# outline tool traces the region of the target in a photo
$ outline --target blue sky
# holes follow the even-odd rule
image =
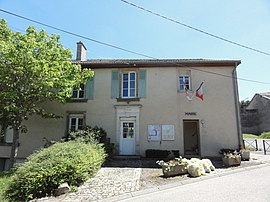
[[[156,58],[181,58],[230,59],[239,59],[243,62],[238,67],[238,77],[263,82],[268,82],[269,84],[263,84],[238,80],[239,100],[251,99],[255,93],[268,92],[270,88],[270,56],[265,55],[230,44],[160,18],[126,4],[118,0],[83,0],[79,1],[73,0],[0,0],[0,8],[7,11],[53,26],[100,41]],[[197,0],[127,0],[133,3],[173,19],[191,26],[247,46],[270,53],[270,0],[228,0],[224,1],[208,0],[201,1]],[[22,31],[32,24],[40,30],[44,29],[49,33],[60,34],[62,42],[66,48],[70,48],[75,54],[76,42],[83,41],[88,50],[87,59],[143,58],[143,57],[115,49],[33,23],[5,13],[0,12],[0,18],[6,19],[12,31]]]

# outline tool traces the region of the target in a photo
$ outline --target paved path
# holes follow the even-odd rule
[[[226,201],[235,202],[243,201],[248,202],[270,202],[270,191],[269,193],[270,177],[269,173],[270,171],[270,164],[265,165],[250,169],[245,169],[244,171],[238,172],[232,174],[206,180],[200,181],[196,183],[187,184],[182,186],[178,186],[160,191],[144,194],[137,196],[135,195],[131,198],[120,200],[126,202],[130,201],[137,202],[143,201],[146,202],[167,202],[165,201],[176,202],[182,201],[189,202],[209,202],[213,201],[228,202]]]

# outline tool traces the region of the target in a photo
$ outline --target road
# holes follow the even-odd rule
[[[182,202],[209,202],[213,201],[218,202],[237,202],[241,201],[250,202],[270,202],[270,193],[269,189],[270,185],[270,164],[266,164],[266,165],[247,170],[243,170],[239,172],[224,176],[208,179],[194,183],[183,185],[160,191],[145,194],[126,199],[120,201],[125,202],[142,202],[164,202],[168,201],[173,202]]]

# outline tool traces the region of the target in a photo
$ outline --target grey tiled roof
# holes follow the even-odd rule
[[[88,67],[86,66],[93,67],[101,67],[99,68],[106,67],[124,67],[137,66],[154,67],[158,67],[179,66],[231,66],[238,65],[242,62],[239,60],[226,60],[204,59],[91,59],[93,60],[80,61],[76,60],[72,60],[72,62],[76,64],[80,64],[83,66]]]

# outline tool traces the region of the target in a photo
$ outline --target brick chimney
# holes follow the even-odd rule
[[[77,42],[77,51],[76,60],[82,61],[86,61],[86,52],[87,50],[85,46],[82,41],[78,41],[80,42]]]

